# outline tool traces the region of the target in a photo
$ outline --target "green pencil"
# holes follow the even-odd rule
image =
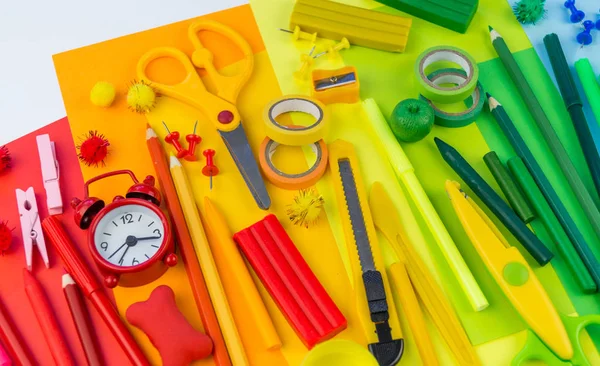
[[[548,203],[570,239],[573,246],[579,255],[589,272],[597,286],[600,285],[600,265],[577,227],[544,173],[515,127],[511,119],[502,106],[497,100],[487,93],[489,107],[492,114],[519,157],[521,158],[545,197]],[[564,243],[557,243],[557,245],[564,245]]]
[[[446,162],[487,206],[515,237],[539,264],[543,266],[549,262],[553,257],[553,253],[531,232],[515,213],[462,156],[457,150],[439,138],[435,137],[434,141],[441,155]]]
[[[592,226],[597,236],[600,238],[600,212],[594,203],[590,195],[576,171],[564,148],[550,122],[541,105],[501,35],[491,27],[489,27],[492,43],[497,52],[500,59],[513,82],[517,87],[530,113],[551,150],[568,181]]]
[[[583,152],[597,191],[600,192],[600,156],[593,139],[587,120],[583,111],[583,104],[576,86],[559,39],[555,32],[544,36],[544,41],[553,70],[562,96],[574,126]]]
[[[564,230],[555,216],[545,198],[525,165],[520,157],[516,156],[508,160],[507,164],[516,180],[533,206],[538,216],[548,231],[559,252],[571,271],[579,285],[585,293],[592,293],[596,292],[597,288],[596,284],[575,250]]]

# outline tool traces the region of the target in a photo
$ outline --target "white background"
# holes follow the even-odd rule
[[[3,2],[0,12],[0,145],[40,128],[66,115],[52,60],[53,54],[96,43],[117,37],[247,3],[249,0],[103,0],[96,2],[76,0],[17,0]],[[568,20],[569,12],[563,6],[564,0],[548,0],[546,4],[547,18],[535,26],[526,26],[525,30],[541,58],[553,77],[542,41],[543,36],[551,31],[559,34],[570,64],[580,57],[588,57],[594,66],[596,71],[600,70],[600,31],[593,31],[594,44],[581,49],[574,38],[582,30],[581,25],[570,24]],[[586,12],[587,19],[597,20],[600,0],[577,0],[577,6]],[[512,4],[517,0],[508,0]]]
[[[13,140],[48,124],[66,115],[52,60],[54,54],[136,32],[247,3],[247,0],[106,0],[94,1],[68,0],[38,0],[32,1],[16,0],[3,2],[0,11],[0,145]]]

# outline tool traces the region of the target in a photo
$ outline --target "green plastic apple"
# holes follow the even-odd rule
[[[433,127],[435,116],[433,109],[427,102],[415,99],[406,99],[397,104],[392,113],[390,121],[390,126],[397,139],[404,142],[415,142],[420,140],[429,134]]]

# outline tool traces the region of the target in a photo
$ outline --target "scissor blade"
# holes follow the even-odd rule
[[[219,131],[244,180],[260,209],[266,210],[270,207],[271,201],[257,163],[251,149],[242,124],[241,122],[237,128],[229,132]]]

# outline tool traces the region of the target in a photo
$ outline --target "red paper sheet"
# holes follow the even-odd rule
[[[12,246],[0,259],[0,274],[4,277],[0,281],[0,298],[38,364],[48,364],[52,358],[24,291],[22,269],[26,266],[18,210],[14,190],[18,188],[24,190],[30,187],[34,188],[41,219],[47,217],[46,195],[42,180],[39,157],[35,137],[47,133],[56,146],[56,152],[60,167],[64,212],[61,218],[68,232],[93,270],[98,274],[87,249],[86,233],[76,226],[73,219],[73,211],[69,204],[71,198],[83,196],[83,181],[74,143],[67,118],[64,118],[6,145],[10,151],[12,158],[12,168],[0,174],[0,221],[8,221],[9,227],[14,228]],[[78,365],[85,365],[86,361],[62,290],[61,276],[65,273],[61,261],[48,240],[47,245],[51,268],[46,269],[36,248],[33,249],[33,273],[41,283],[54,310],[70,350]],[[126,365],[130,363],[92,306],[88,301],[89,309],[106,365]]]

